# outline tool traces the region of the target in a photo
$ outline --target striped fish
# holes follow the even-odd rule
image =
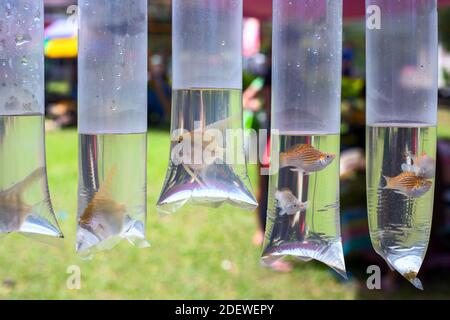
[[[314,148],[314,147],[309,144],[300,144],[289,150],[280,154],[280,168],[289,167],[295,167],[295,169],[290,169],[293,171],[303,171],[307,173],[321,171],[330,164],[336,157],[334,154],[326,153]]]
[[[386,185],[383,189],[390,189],[395,191],[408,197],[415,198],[419,198],[431,189],[432,183],[431,181],[419,176],[412,172],[402,172],[401,174],[395,177],[389,177],[383,176],[386,181]]]

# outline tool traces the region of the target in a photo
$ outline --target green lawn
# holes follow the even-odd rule
[[[164,177],[167,163],[169,142],[167,132],[152,130],[149,135],[148,184],[148,218],[147,231],[152,247],[147,249],[137,249],[124,242],[111,251],[97,254],[92,261],[83,261],[74,253],[76,203],[77,199],[77,136],[74,130],[47,133],[47,144],[49,184],[54,207],[66,238],[59,247],[45,245],[20,235],[12,235],[0,240],[0,298],[7,299],[29,298],[84,299],[238,299],[354,299],[360,297],[370,297],[383,298],[382,294],[373,295],[361,289],[356,281],[342,282],[334,274],[321,264],[313,262],[296,264],[294,272],[290,274],[278,274],[260,267],[259,262],[260,249],[252,245],[251,241],[255,228],[255,215],[251,212],[242,211],[226,207],[214,210],[188,206],[172,217],[161,218],[156,214],[155,205]],[[82,289],[74,292],[66,288],[67,267],[71,265],[80,265],[82,273]],[[401,292],[402,296],[425,297],[421,292],[411,289],[407,283]],[[432,295],[436,291],[425,282],[426,287]],[[223,268],[227,263],[232,268]],[[256,169],[252,168],[254,178]]]

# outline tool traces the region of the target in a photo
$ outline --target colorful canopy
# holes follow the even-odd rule
[[[78,27],[75,20],[67,19],[60,19],[62,20],[57,20],[49,25],[45,30],[45,54],[47,58],[76,58],[78,52],[77,37],[77,33]]]
[[[272,15],[272,0],[244,0],[244,15],[248,17],[255,17],[261,19],[271,19]],[[353,19],[363,18],[365,14],[365,0],[344,0],[344,18],[348,20]],[[439,5],[450,5],[450,0],[438,0]]]

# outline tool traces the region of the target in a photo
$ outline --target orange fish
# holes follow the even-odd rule
[[[419,176],[412,172],[404,172],[399,175],[395,177],[389,177],[383,176],[386,181],[386,185],[383,189],[388,189],[395,190],[396,192],[412,198],[419,198],[431,189],[432,183],[431,181]]]
[[[32,214],[32,207],[24,202],[22,198],[25,191],[30,185],[45,175],[45,168],[41,167],[32,172],[30,175],[20,182],[10,188],[0,192],[0,233],[9,233],[14,231],[18,231],[28,215]]]
[[[280,154],[280,162],[281,168],[288,167],[296,167],[290,170],[294,171],[315,172],[323,170],[326,167],[335,159],[336,155],[328,153],[323,152],[315,148],[309,144],[300,144],[289,150]]]
[[[112,197],[111,190],[113,179],[117,171],[117,167],[116,165],[111,168],[106,177],[104,182],[89,203],[79,219],[79,225],[85,229],[90,230],[97,236],[102,239],[105,239],[111,236],[118,234],[122,231],[123,224],[126,211],[125,205],[117,203]]]

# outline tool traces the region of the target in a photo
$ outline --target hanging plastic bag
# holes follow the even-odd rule
[[[170,160],[165,182],[158,203],[158,208],[161,213],[172,213],[187,202],[215,207],[226,203],[242,208],[253,209],[257,206],[247,174],[243,140],[242,115],[242,0],[224,0],[219,2],[211,0],[195,0],[189,1],[173,0],[173,94]]]
[[[340,109],[342,39],[342,1],[292,0],[294,1],[274,0],[273,33],[272,129],[271,142],[269,192],[266,233],[262,258],[263,263],[269,265],[286,256],[293,256],[305,261],[313,259],[323,262],[346,278],[346,273],[340,231],[339,194]]]
[[[435,175],[437,108],[437,52],[438,48],[437,33],[437,4],[436,0],[420,1],[400,0],[396,1],[380,0],[367,0],[369,22],[367,32],[367,76],[367,177],[369,226],[373,247],[385,260],[391,268],[397,271],[417,288],[422,289],[422,285],[417,276],[426,253],[431,229]],[[381,28],[377,29],[377,14],[378,10],[381,14]]]
[[[40,236],[63,237],[55,217],[48,191],[45,155],[44,120],[44,62],[43,51],[44,9],[42,0],[20,0],[4,2],[0,6],[0,234],[18,232],[36,237]]]
[[[79,102],[78,106],[79,122],[79,179],[78,224],[76,249],[82,255],[88,256],[96,250],[112,248],[120,239],[126,239],[137,246],[144,247],[148,245],[145,239],[146,201],[146,157],[147,105],[146,101],[147,61],[147,0],[91,0],[80,1],[79,62]]]

